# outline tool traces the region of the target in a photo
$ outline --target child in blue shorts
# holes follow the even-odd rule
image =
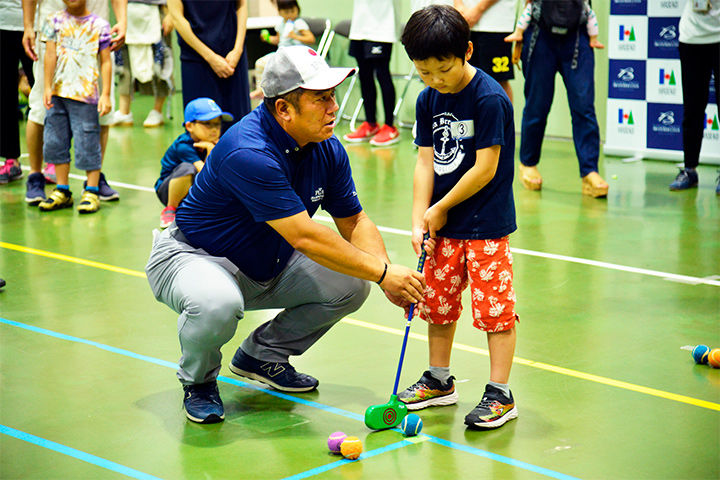
[[[469,286],[471,293],[473,325],[486,333],[490,355],[490,376],[481,401],[465,418],[465,424],[472,428],[497,428],[518,415],[509,385],[509,378],[516,341],[512,257],[508,242],[508,235],[517,229],[512,188],[515,137],[512,104],[502,87],[487,74],[469,64],[473,51],[469,27],[463,16],[454,8],[442,5],[432,5],[414,13],[407,23],[401,38],[406,51],[427,87],[419,95],[416,107],[418,158],[415,169],[412,220],[412,245],[418,254],[423,247],[428,255],[424,271],[427,284],[424,300],[419,304],[419,316],[428,322],[429,352],[429,368],[416,383],[398,395],[409,410],[455,404],[458,396],[450,370],[450,359],[456,326],[462,310],[462,291]],[[424,232],[429,232],[430,240],[423,242]]]
[[[102,157],[101,153],[99,115],[106,115],[111,110],[110,88],[111,74],[110,51],[111,36],[108,22],[88,11],[85,0],[64,0],[67,9],[49,15],[43,27],[43,33],[46,37],[44,104],[48,111],[45,118],[43,154],[46,161],[56,165],[57,185],[50,196],[39,204],[40,211],[52,211],[70,207],[74,204],[69,186],[70,154],[71,142],[74,138],[75,162],[76,168],[87,171],[87,183],[77,210],[81,213],[95,213],[100,207],[98,191]],[[102,72],[102,91],[98,91],[99,68]]]
[[[189,102],[184,111],[185,127],[186,131],[178,137],[168,149],[161,161],[161,173],[155,184],[155,189],[158,197],[165,207],[161,213],[160,228],[167,228],[175,219],[176,211],[180,203],[188,193],[193,183],[195,175],[202,169],[204,162],[218,141],[221,133],[221,120],[228,122],[233,121],[233,116],[229,113],[222,111],[215,101],[206,97],[201,97]]]

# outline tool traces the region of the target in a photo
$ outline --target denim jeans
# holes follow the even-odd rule
[[[581,30],[578,37],[573,34],[565,38],[553,35],[536,26],[531,26],[525,33],[522,55],[522,67],[525,80],[525,106],[523,111],[520,153],[520,160],[523,165],[534,166],[540,162],[541,149],[548,116],[553,100],[556,73],[560,73],[566,87],[572,122],[572,132],[581,177],[598,170],[599,142],[599,128],[594,107],[594,57],[586,31]],[[533,30],[540,29],[529,60],[528,56]],[[577,44],[577,65],[573,68],[573,58],[576,52],[576,40]]]

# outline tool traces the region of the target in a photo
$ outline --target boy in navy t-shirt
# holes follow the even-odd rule
[[[428,255],[425,270],[427,289],[419,310],[419,316],[428,322],[430,367],[417,382],[398,396],[411,411],[435,405],[450,405],[457,402],[458,397],[449,365],[456,324],[462,311],[461,298],[463,289],[470,285],[474,326],[487,333],[490,356],[490,378],[481,402],[465,418],[465,424],[475,428],[496,428],[518,415],[508,384],[516,340],[512,260],[507,236],[516,230],[515,211],[512,190],[515,136],[512,104],[500,85],[489,76],[468,63],[473,51],[468,24],[458,11],[448,6],[433,5],[414,13],[406,25],[401,40],[426,87],[419,95],[416,106],[418,158],[415,171],[412,222],[412,244],[418,254],[423,247]],[[424,232],[429,232],[430,240],[423,242]]]
[[[221,121],[233,121],[233,116],[226,112],[222,111],[215,101],[206,97],[201,97],[189,102],[184,111],[184,124],[186,131],[178,137],[168,149],[161,161],[161,173],[155,184],[155,189],[158,197],[165,207],[161,213],[160,228],[167,228],[175,219],[176,211],[180,203],[186,196],[193,183],[196,174],[203,168],[204,162],[218,141],[221,133]]]

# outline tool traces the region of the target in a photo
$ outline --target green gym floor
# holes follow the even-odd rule
[[[174,313],[153,298],[143,272],[161,207],[152,189],[164,150],[181,131],[179,97],[175,97],[175,121],[160,129],[144,130],[140,125],[151,100],[140,98],[134,104],[136,127],[112,128],[104,170],[122,199],[104,204],[98,214],[80,216],[75,209],[45,213],[24,204],[25,180],[0,187],[0,276],[9,283],[0,292],[0,479],[15,479],[392,479],[720,479],[720,370],[696,364],[683,346],[701,344],[720,348],[720,197],[715,196],[716,167],[700,166],[700,188],[685,192],[669,192],[667,186],[677,172],[674,163],[601,158],[601,172],[611,186],[607,200],[582,197],[572,142],[547,138],[540,167],[545,181],[542,192],[529,192],[514,182],[519,230],[511,236],[520,324],[511,384],[520,416],[496,431],[469,431],[462,419],[479,401],[489,374],[485,335],[473,328],[466,309],[458,329],[451,371],[458,378],[459,404],[419,411],[425,426],[420,436],[407,438],[396,429],[372,433],[361,420],[367,406],[386,402],[392,391],[405,323],[401,311],[387,302],[377,287],[361,310],[337,325],[305,355],[292,359],[297,368],[321,380],[317,392],[287,396],[235,376],[224,365],[219,380],[227,417],[223,423],[208,426],[189,423],[182,409],[182,391],[173,371],[180,354]],[[392,259],[408,266],[416,265],[408,234],[415,153],[409,130],[403,130],[401,144],[380,150],[364,145],[347,147],[363,207],[380,228]],[[413,322],[400,386],[415,382],[427,366],[426,327],[420,320]],[[358,462],[328,454],[326,438],[337,430],[360,437],[365,451]],[[227,362],[245,336],[274,312],[249,312],[224,352]],[[79,195],[83,177],[74,175],[70,188]],[[345,121],[336,130],[339,137],[350,129]]]

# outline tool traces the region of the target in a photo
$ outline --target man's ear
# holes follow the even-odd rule
[[[294,112],[294,108],[289,102],[282,98],[278,98],[275,103],[276,115],[286,121],[289,121],[291,118],[291,108]]]

